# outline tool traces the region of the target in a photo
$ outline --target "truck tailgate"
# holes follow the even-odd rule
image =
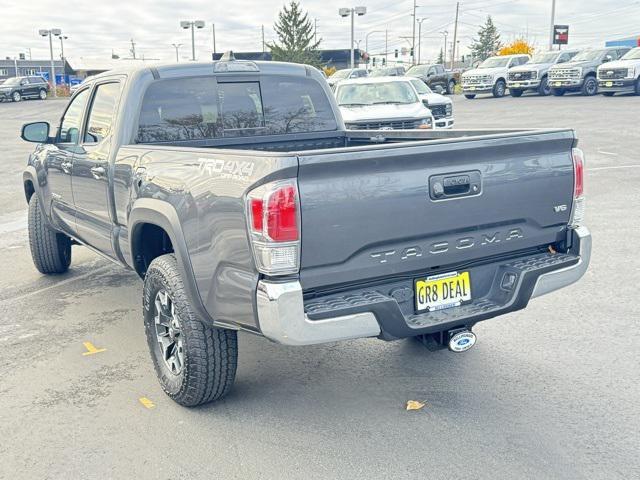
[[[571,153],[575,138],[572,130],[548,130],[446,140],[438,140],[310,152],[299,157],[299,186],[301,209],[301,283],[305,291],[354,283],[373,281],[377,278],[426,272],[546,245],[563,240],[569,219],[573,195],[573,169]]]

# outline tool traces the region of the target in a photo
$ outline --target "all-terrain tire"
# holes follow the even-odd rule
[[[156,258],[151,263],[145,275],[143,294],[143,307],[145,330],[151,355],[160,384],[168,396],[181,405],[191,407],[211,402],[221,398],[229,391],[234,382],[237,365],[237,331],[217,328],[204,324],[196,315],[189,302],[174,254],[167,254]],[[181,369],[177,374],[170,369],[163,356],[157,333],[158,327],[156,321],[158,292],[166,292],[172,302],[180,331],[180,351],[183,355]]]
[[[541,79],[541,82],[538,88],[538,94],[541,96],[548,96],[551,92],[551,88],[549,84],[548,78],[549,77],[545,76]]]
[[[452,79],[450,79],[447,84],[446,93],[450,95],[454,94],[456,82]]]
[[[28,219],[28,231],[31,254],[34,265],[42,274],[59,274],[67,271],[71,261],[71,240],[68,236],[53,229],[47,222],[41,209],[37,194],[34,193],[29,200]]]
[[[593,76],[587,76],[582,86],[581,91],[582,96],[592,96],[598,94],[598,84],[596,78]]]

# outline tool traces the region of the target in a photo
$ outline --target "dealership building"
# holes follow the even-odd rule
[[[640,46],[640,36],[633,36],[631,37],[623,38],[621,39],[609,40],[605,42],[605,47],[636,47]]]

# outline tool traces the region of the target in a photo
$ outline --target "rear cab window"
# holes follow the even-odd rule
[[[248,80],[222,76],[187,77],[154,81],[148,88],[143,98],[135,143],[148,143],[211,139],[226,137],[256,136],[329,131],[337,130],[337,123],[326,94],[317,81],[304,77],[273,75],[263,75]]]

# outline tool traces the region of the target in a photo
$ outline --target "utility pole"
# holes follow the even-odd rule
[[[136,53],[135,46],[136,44],[132,38],[130,41],[131,45],[131,49],[130,49],[133,59],[136,59]]]
[[[263,55],[265,52],[265,37],[264,30],[264,26],[262,23],[261,27],[262,41],[262,49]]]
[[[451,69],[455,68],[454,67],[455,59],[455,54],[457,38],[458,19],[459,15],[459,2],[457,2],[456,5],[456,11],[454,29],[453,45],[452,48],[453,49],[451,57]]]
[[[386,28],[385,33],[385,67],[388,63],[388,31]]]
[[[412,49],[411,53],[412,59],[412,64],[416,65],[415,64],[415,36],[416,16],[417,2],[414,0],[413,4],[412,23]]]
[[[552,0],[551,18],[550,23],[550,30],[549,47],[549,51],[553,50],[554,33],[555,13],[556,0]]]
[[[216,24],[212,23],[212,31],[213,49],[213,53],[216,54],[216,40],[215,25]]]

